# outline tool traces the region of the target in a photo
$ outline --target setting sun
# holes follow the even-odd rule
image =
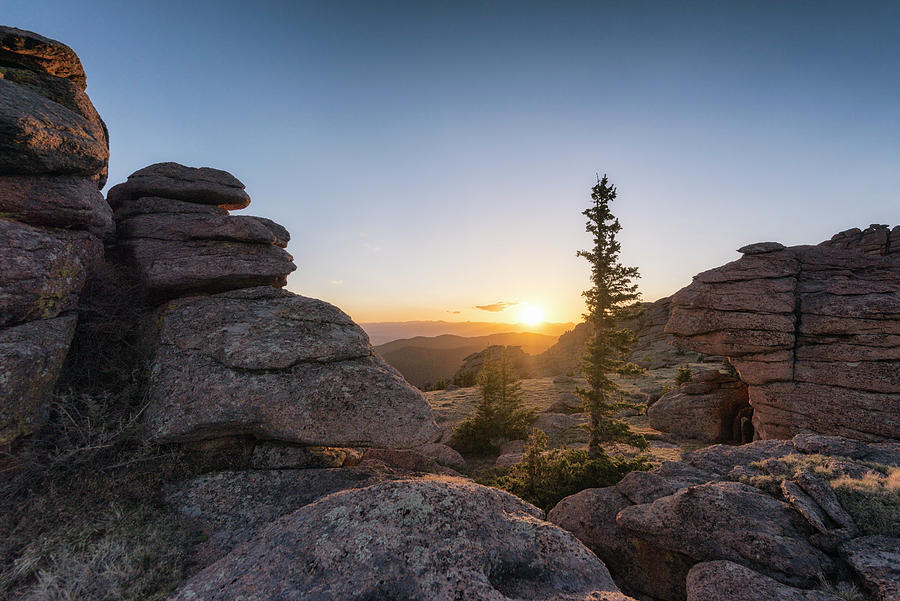
[[[519,318],[522,323],[533,326],[543,322],[544,320],[544,312],[542,308],[531,305],[527,305],[521,309]]]

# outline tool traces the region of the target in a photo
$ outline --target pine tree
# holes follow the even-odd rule
[[[605,174],[592,189],[592,206],[582,212],[587,217],[586,230],[593,235],[593,249],[577,251],[577,256],[586,258],[591,266],[591,288],[583,292],[588,312],[583,316],[593,329],[583,358],[582,369],[590,388],[575,391],[583,398],[590,419],[589,424],[590,437],[589,450],[591,457],[598,457],[602,452],[600,445],[602,441],[621,441],[644,449],[649,445],[643,437],[631,431],[626,423],[613,417],[617,410],[632,404],[619,400],[618,387],[610,377],[610,373],[633,373],[640,370],[625,359],[636,337],[630,330],[617,328],[617,321],[633,313],[641,295],[633,281],[640,276],[637,267],[623,267],[619,261],[620,244],[615,237],[622,227],[610,210],[609,203],[616,199],[616,188],[610,185]]]
[[[454,432],[455,445],[465,452],[486,453],[496,449],[498,441],[505,439],[519,439],[527,436],[529,426],[534,419],[534,412],[525,408],[521,398],[521,387],[516,374],[514,366],[505,348],[497,352],[489,351],[481,371],[477,377],[481,399],[476,408],[475,414],[464,421]]]

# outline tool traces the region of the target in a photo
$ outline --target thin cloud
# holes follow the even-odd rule
[[[455,314],[459,314],[462,312],[458,310],[446,310],[447,313]]]
[[[338,280],[331,280],[331,282],[330,283],[334,285],[339,285],[343,284],[343,280],[336,279]]]
[[[518,302],[499,301],[492,304],[477,306],[474,308],[481,310],[492,312],[501,312],[512,307],[522,304]]]

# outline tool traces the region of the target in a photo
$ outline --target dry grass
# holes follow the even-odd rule
[[[768,459],[750,465],[768,473],[748,476],[740,479],[746,483],[776,495],[780,495],[780,482],[793,478],[799,470],[810,471],[829,483],[834,490],[838,500],[864,534],[882,534],[895,537],[900,536],[900,468],[868,462],[854,462],[848,459],[815,454],[794,453],[780,458]]]

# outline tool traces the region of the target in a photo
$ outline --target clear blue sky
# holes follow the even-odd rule
[[[581,310],[580,291],[587,286],[587,265],[574,252],[588,244],[580,211],[587,206],[595,172],[607,172],[620,191],[614,210],[622,221],[623,262],[641,267],[644,296],[650,300],[672,293],[700,271],[738,257],[733,249],[750,242],[816,243],[843,229],[875,222],[900,224],[900,2],[358,2],[60,2],[0,0],[2,22],[62,40],[78,52],[88,73],[88,91],[111,132],[110,183],[149,163],[168,160],[227,169],[244,181],[254,201],[246,212],[271,217],[287,226],[294,238],[289,248],[300,268],[289,280],[290,289],[337,303],[359,321],[407,319],[516,320],[515,309],[490,313],[473,307],[503,301],[543,306],[550,321],[576,320]]]

